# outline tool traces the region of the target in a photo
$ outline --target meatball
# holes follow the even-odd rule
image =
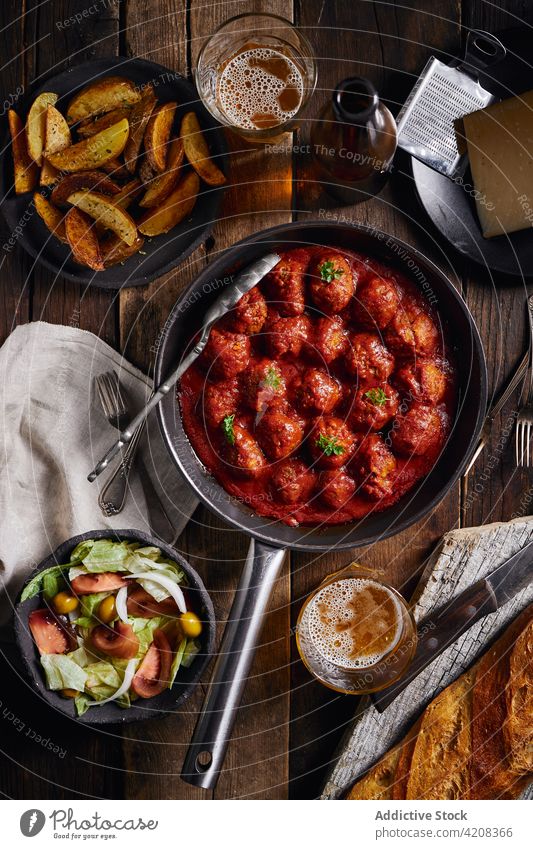
[[[276,302],[272,305],[284,316],[291,316],[298,315],[304,312],[305,304],[305,284],[304,279],[308,263],[308,255],[302,251],[293,251],[289,256],[281,260],[265,278],[265,289],[269,298]]]
[[[346,423],[341,419],[331,416],[326,416],[318,419],[310,436],[309,443],[309,449],[312,457],[320,468],[337,468],[345,464],[350,458],[355,448],[356,438]]]
[[[435,405],[441,402],[446,392],[448,380],[445,372],[434,360],[419,359],[414,362],[405,365],[398,369],[394,376],[395,383],[401,390],[409,394],[413,400],[430,402]]]
[[[310,413],[330,413],[342,398],[342,388],[336,379],[325,372],[315,368],[307,368],[293,386],[294,398],[295,403],[298,408]]]
[[[394,352],[404,356],[419,354],[432,354],[438,347],[438,331],[432,319],[419,305],[413,298],[406,298],[386,329],[385,334],[386,343]]]
[[[230,329],[235,333],[254,334],[259,333],[263,327],[267,317],[267,304],[259,288],[256,286],[244,295],[243,295],[230,315]]]
[[[333,317],[325,317],[318,319],[315,325],[311,343],[308,347],[311,354],[323,362],[328,365],[346,352],[348,345],[348,336],[343,322],[338,316]]]
[[[303,345],[309,338],[312,326],[309,318],[305,315],[282,317],[277,316],[268,321],[263,330],[266,348],[271,357],[278,358],[288,354],[297,357],[300,353]]]
[[[440,439],[442,434],[442,423],[438,413],[434,408],[417,402],[404,414],[398,417],[392,436],[392,445],[395,451],[403,455],[421,455],[433,448]]]
[[[332,315],[337,313],[344,309],[349,303],[355,290],[355,283],[353,273],[347,260],[339,253],[324,251],[313,265],[311,269],[310,295],[316,307],[325,314]]]
[[[248,477],[253,477],[260,473],[266,466],[266,460],[257,442],[245,427],[230,421],[224,429],[224,451],[227,462],[236,470]]]
[[[362,491],[369,497],[376,500],[392,494],[394,483],[394,475],[396,468],[396,459],[381,437],[377,434],[370,434],[362,441],[350,466],[351,470],[360,482]]]
[[[380,430],[395,416],[398,410],[399,402],[398,392],[391,386],[386,383],[378,386],[366,386],[359,389],[355,395],[350,412],[349,422],[351,427],[357,431]]]
[[[286,392],[285,380],[279,367],[275,361],[265,358],[247,368],[242,377],[242,393],[244,402],[253,410],[257,412],[264,411],[273,401],[284,399]]]
[[[276,409],[270,409],[261,417],[256,429],[256,435],[260,446],[266,455],[273,460],[278,460],[286,457],[298,447],[304,438],[304,432],[303,428],[298,420]]]
[[[294,504],[300,502],[307,502],[314,490],[316,477],[313,471],[306,466],[300,459],[289,459],[279,464],[272,475],[271,482],[271,486],[279,499],[286,504]]]
[[[363,332],[350,335],[350,343],[344,359],[348,370],[357,376],[361,382],[385,382],[394,370],[394,357],[382,343],[376,334]]]
[[[356,484],[352,477],[343,469],[334,469],[336,470],[321,471],[319,480],[320,497],[325,504],[335,510],[337,510],[345,506],[355,492],[356,488]]]
[[[203,395],[203,415],[208,425],[215,428],[219,426],[224,418],[234,413],[238,404],[239,392],[239,387],[237,379],[233,379],[216,383],[206,383]]]
[[[394,281],[374,276],[359,284],[357,290],[354,308],[354,316],[356,321],[365,327],[383,329],[388,325],[398,310],[400,299],[398,291]]]
[[[210,376],[221,378],[229,378],[244,370],[248,364],[251,353],[250,339],[247,335],[227,332],[215,326],[211,330],[207,344],[200,357],[202,362],[209,372]]]

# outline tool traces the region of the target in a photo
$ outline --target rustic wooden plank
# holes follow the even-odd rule
[[[118,54],[119,4],[94,4],[89,8],[85,0],[59,0],[53,3],[40,4],[35,0],[29,0],[25,21],[28,37],[36,46],[27,53],[29,83],[34,82],[39,83],[51,75],[59,73],[66,68],[89,60]],[[64,279],[36,266],[33,276],[32,319],[76,326],[92,331],[111,344],[116,343],[116,324],[117,320],[116,293],[92,287],[85,287]],[[74,19],[76,15],[82,16],[79,22]]]
[[[288,769],[289,689],[289,627],[290,574],[287,562],[277,585],[261,637],[261,647],[257,653],[226,759],[225,768],[215,793],[215,798],[285,798],[287,794]],[[230,184],[220,220],[214,228],[212,252],[218,251],[254,232],[291,220],[292,178],[291,156],[272,156],[264,147],[250,145],[230,134],[228,141],[232,154]],[[193,65],[203,42],[222,22],[235,15],[250,12],[268,12],[292,19],[292,3],[279,0],[253,0],[249,2],[235,2],[214,3],[208,10],[204,2],[192,2],[190,15],[191,59]],[[245,537],[229,532],[223,542],[224,555],[234,557],[236,562],[229,575],[221,576],[215,587],[229,591],[228,603],[231,599],[248,545]],[[232,536],[236,539],[237,549],[226,546]]]
[[[122,795],[120,773],[113,770],[121,765],[120,737],[114,733],[80,730],[77,722],[66,722],[38,699],[17,669],[8,668],[6,674],[5,708],[19,718],[18,733],[3,733],[3,748],[11,766],[6,771],[5,794],[21,798],[67,798],[89,796],[118,797]],[[5,56],[16,60],[7,65],[8,82],[3,91],[15,91],[16,76],[21,75],[21,58],[25,57],[27,86],[49,73],[57,73],[69,63],[77,63],[96,56],[113,55],[118,49],[118,5],[94,8],[95,12],[78,24],[62,29],[57,25],[88,6],[83,0],[65,0],[44,4],[31,0],[25,7],[10,3],[10,18],[22,16],[18,25],[4,33]],[[52,277],[42,269],[26,277],[30,265],[17,249],[9,259],[12,264],[9,276],[2,268],[5,330],[14,313],[16,291],[26,282],[34,288],[31,314],[22,299],[15,321],[31,318],[84,327],[93,330],[112,344],[115,340],[115,319],[112,295],[93,289],[84,292],[80,287]],[[54,754],[37,740],[36,735],[61,747],[67,754]]]
[[[12,246],[9,240],[14,237],[2,218],[0,226],[0,271],[2,282],[0,290],[0,343],[1,345],[17,324],[28,322],[30,305],[29,282],[27,278],[29,262],[21,250],[16,245]],[[21,14],[21,4],[15,0],[8,0],[4,5],[4,24],[0,33],[0,53],[7,61],[3,61],[1,74],[3,98],[0,106],[2,137],[8,132],[7,115],[9,108],[17,109],[18,100],[23,94],[27,86],[24,61],[24,20]]]
[[[291,181],[289,156],[281,162],[269,160],[263,149],[256,151],[232,138],[231,184],[222,213],[207,247],[200,248],[178,270],[143,290],[132,290],[121,294],[120,322],[122,345],[129,358],[147,370],[152,367],[154,352],[148,351],[146,339],[156,339],[179,292],[203,267],[211,255],[250,233],[290,218]],[[222,797],[253,795],[281,797],[286,793],[289,704],[287,664],[289,619],[288,614],[289,582],[288,570],[278,585],[273,602],[274,613],[268,618],[263,634],[263,648],[259,651],[246,695],[248,706],[241,709],[226,763],[226,770],[219,783],[216,795]],[[148,45],[158,45],[148,57],[187,75],[202,43],[222,21],[240,12],[262,9],[287,15],[287,6],[281,3],[225,3],[208,6],[204,3],[191,3],[188,17],[190,42],[186,45],[184,5],[159,4],[157,17],[146,19],[144,3],[129,2],[126,11],[126,38],[128,53],[141,56]],[[200,570],[213,597],[220,623],[225,621],[248,546],[246,537],[222,526],[200,507],[180,540],[181,549]],[[203,695],[199,693],[187,706],[188,717],[169,718],[164,734],[175,744],[161,751],[163,777],[155,777],[151,793],[176,798],[199,798],[207,795],[176,779]],[[132,795],[146,793],[146,782],[135,774],[127,779],[128,792]],[[261,173],[264,185],[259,188],[254,182],[257,173]],[[126,761],[133,764],[131,750],[127,746]],[[263,702],[265,692],[280,694]],[[179,24],[169,27],[170,20]]]
[[[526,314],[527,282],[500,274],[493,274],[472,264],[466,279],[466,298],[484,341],[491,394],[504,384],[529,343]],[[532,513],[533,495],[530,478],[526,469],[516,469],[514,457],[514,420],[519,403],[519,392],[515,395],[494,423],[490,442],[478,460],[464,487],[463,510],[465,525],[476,525],[486,522],[504,520],[514,515],[528,515]],[[487,4],[479,0],[463,5],[463,27],[478,28],[493,32],[520,24],[532,26],[533,21],[533,6],[520,0],[508,0]]]
[[[439,50],[445,57],[457,50],[459,43],[459,18],[456,0],[446,0],[437,18],[418,2],[408,9],[404,3],[358,3],[356,17],[348,4],[322,4],[311,0],[302,5],[299,24],[312,42],[319,60],[319,86],[307,113],[309,121],[303,123],[300,141],[305,146],[309,138],[310,126],[342,77],[361,75],[370,78],[393,112],[397,112],[430,54]],[[339,553],[332,552],[317,558],[299,554],[293,555],[293,625],[304,597],[327,575],[353,560],[370,565],[387,580],[405,592],[413,588],[414,577],[422,568],[434,545],[444,532],[459,525],[459,486],[456,486],[432,514],[404,533],[363,550]],[[298,659],[296,648],[293,643],[291,727],[291,796],[309,798],[318,794],[324,769],[330,760],[342,731],[353,715],[354,701],[348,696],[340,696],[314,682]],[[446,260],[446,252],[427,233],[427,223],[415,201],[410,176],[398,172],[405,171],[405,160],[397,156],[398,167],[389,184],[379,197],[356,206],[338,208],[318,185],[308,156],[299,155],[297,167],[296,207],[300,218],[316,218],[321,209],[385,230],[415,245],[442,266],[450,276],[455,277]]]
[[[400,740],[429,701],[463,672],[484,652],[489,644],[533,599],[533,585],[530,585],[495,613],[477,623],[454,643],[414,680],[404,692],[380,715],[366,698],[361,702],[356,719],[346,738],[340,758],[329,776],[324,792],[326,798],[336,798],[383,755],[393,745]],[[413,611],[418,622],[458,595],[470,585],[483,577],[531,541],[533,528],[532,521],[517,520],[510,523],[496,524],[480,529],[460,529],[445,536],[422,579]]]

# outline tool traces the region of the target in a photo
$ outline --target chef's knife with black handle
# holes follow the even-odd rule
[[[533,541],[484,578],[476,582],[434,613],[420,622],[418,626],[418,643],[414,657],[404,676],[393,685],[370,697],[377,710],[381,712],[386,709],[399,694],[439,655],[479,620],[488,614],[497,610],[533,581]]]

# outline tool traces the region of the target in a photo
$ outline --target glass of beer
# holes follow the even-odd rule
[[[315,88],[316,80],[316,65],[311,46],[305,37],[287,20],[279,16],[266,14],[243,14],[228,20],[209,38],[200,51],[195,74],[196,85],[204,105],[221,124],[252,141],[272,141],[294,127],[297,119]]]
[[[411,661],[416,648],[417,638],[416,624],[405,600],[394,588],[382,582],[370,571],[353,564],[328,577],[305,602],[299,614],[296,631],[297,646],[304,664],[315,677],[329,688],[348,694],[359,694],[375,692],[389,686],[399,679]]]

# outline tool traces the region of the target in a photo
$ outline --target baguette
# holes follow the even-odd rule
[[[346,798],[351,800],[372,799],[514,799],[533,776],[533,603],[519,615],[495,643],[477,662],[431,702],[403,740],[391,750],[353,786]]]

